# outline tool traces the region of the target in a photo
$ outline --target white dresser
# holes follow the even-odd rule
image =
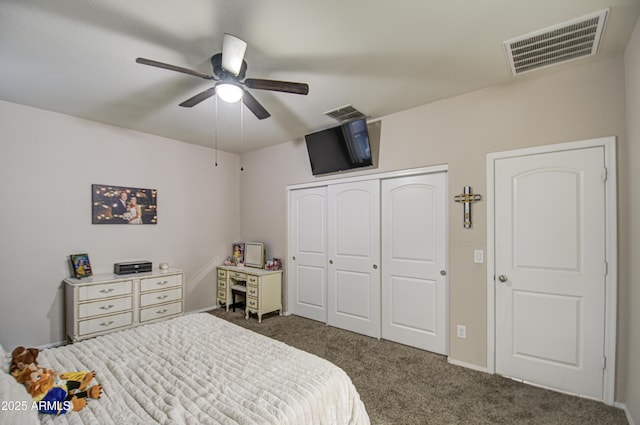
[[[170,269],[127,275],[103,274],[81,279],[69,278],[65,280],[66,316],[67,335],[73,342],[137,325],[179,316],[183,314],[183,293],[184,275],[182,270]]]
[[[250,313],[257,314],[260,323],[263,315],[275,311],[279,311],[282,315],[282,270],[266,270],[248,267],[220,266],[217,269],[217,305],[225,304],[227,312],[232,301],[231,288],[234,284],[241,282],[245,282],[246,286],[246,302],[245,317],[248,318]]]

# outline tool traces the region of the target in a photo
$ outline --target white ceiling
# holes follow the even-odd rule
[[[317,1],[271,0],[0,0],[0,99],[206,146],[218,149],[240,153],[302,138],[307,133],[338,124],[322,113],[350,103],[373,119],[378,117],[514,79],[510,74],[501,42],[610,7],[599,55],[516,77],[521,79],[622,54],[640,11],[639,0],[403,0],[329,0]],[[226,104],[213,97],[192,108],[181,108],[178,104],[214,84],[208,80],[135,63],[139,56],[212,74],[209,58],[222,50],[222,34],[228,32],[248,42],[245,59],[248,64],[247,78],[262,78],[309,83],[309,96],[254,90],[250,91],[273,116],[259,121],[240,103]],[[216,103],[218,103],[218,128],[216,132]]]

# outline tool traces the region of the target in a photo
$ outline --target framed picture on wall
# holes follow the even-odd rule
[[[157,190],[141,188],[94,184],[92,186],[92,224],[157,224]]]
[[[89,259],[88,254],[85,253],[81,254],[74,254],[70,255],[70,259],[71,267],[73,271],[75,278],[80,279],[86,277],[92,276],[92,272],[91,265]]]

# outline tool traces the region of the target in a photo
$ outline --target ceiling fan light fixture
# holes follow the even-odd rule
[[[224,101],[230,103],[234,103],[240,100],[243,96],[244,91],[238,84],[225,82],[224,83],[220,83],[215,86],[215,91],[217,96]]]

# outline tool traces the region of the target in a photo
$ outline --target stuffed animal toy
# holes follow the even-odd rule
[[[103,388],[99,385],[88,386],[95,377],[95,372],[66,372],[59,374],[38,365],[36,361],[39,351],[35,348],[25,348],[21,346],[13,350],[12,354],[11,373],[19,383],[24,385],[36,404],[39,411],[43,413],[56,414],[61,414],[71,411],[78,411],[86,406],[87,398],[100,398]]]
[[[20,383],[25,385],[29,393],[37,404],[38,410],[43,413],[54,414],[63,414],[70,411],[78,411],[86,406],[87,398],[99,399],[102,394],[102,389],[100,385],[88,386],[95,376],[94,372],[67,372],[60,374],[34,364],[30,364],[21,371],[16,378]]]
[[[20,346],[14,349],[12,353],[12,360],[10,368],[10,372],[14,377],[27,366],[30,364],[37,364],[36,361],[39,351],[37,348],[27,348]]]

